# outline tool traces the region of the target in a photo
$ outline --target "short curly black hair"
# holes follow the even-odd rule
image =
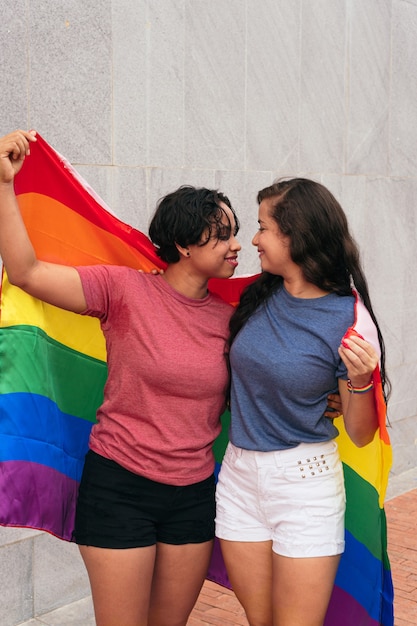
[[[149,237],[156,247],[158,256],[167,263],[175,263],[179,261],[180,257],[176,244],[184,248],[190,245],[205,245],[213,235],[218,239],[228,239],[232,231],[232,225],[228,219],[228,227],[222,222],[225,213],[221,203],[225,204],[232,212],[235,222],[233,229],[233,235],[237,234],[239,227],[238,219],[227,196],[217,190],[213,190],[184,185],[173,192],[168,194],[159,201],[149,227]]]

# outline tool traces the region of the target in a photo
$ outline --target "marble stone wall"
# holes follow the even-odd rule
[[[3,0],[0,24],[0,130],[2,134],[17,127],[37,129],[49,143],[70,160],[119,217],[145,232],[157,199],[183,183],[218,187],[230,196],[242,220],[240,239],[244,247],[238,273],[256,273],[259,262],[250,242],[256,227],[256,192],[278,176],[304,175],[324,182],[342,202],[360,247],[376,312],[386,339],[389,373],[394,386],[389,409],[394,455],[394,475],[417,466],[417,282],[415,277],[417,221],[416,214],[417,182],[417,0],[66,0]]]

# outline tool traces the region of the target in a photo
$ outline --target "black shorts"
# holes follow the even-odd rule
[[[215,500],[215,482],[214,475],[198,483],[186,486],[173,486],[156,482],[130,472],[116,463],[90,450],[87,454],[79,490],[73,538],[77,544],[115,549],[150,546],[159,542],[178,545],[192,543],[203,543],[214,538]]]

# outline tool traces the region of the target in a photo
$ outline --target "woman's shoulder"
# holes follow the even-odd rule
[[[354,308],[356,300],[354,293],[348,294],[338,294],[333,292],[329,294],[329,301],[333,303],[333,306],[341,310],[345,310]]]
[[[136,289],[146,289],[148,284],[155,276],[152,274],[147,274],[136,269],[122,265],[96,264],[98,265],[80,266],[76,268],[80,275],[83,284],[87,284],[99,286],[100,285],[105,286],[109,289],[117,291],[128,291],[129,286]]]

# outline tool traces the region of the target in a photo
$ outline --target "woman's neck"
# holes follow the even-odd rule
[[[169,265],[164,272],[163,277],[168,284],[176,291],[189,298],[196,299],[201,299],[206,297],[208,292],[208,280],[194,275],[188,272],[179,264],[175,264]]]
[[[288,279],[284,278],[283,283],[285,288],[288,293],[294,297],[299,298],[309,299],[322,297],[328,294],[329,292],[324,290],[300,277],[293,279]]]

